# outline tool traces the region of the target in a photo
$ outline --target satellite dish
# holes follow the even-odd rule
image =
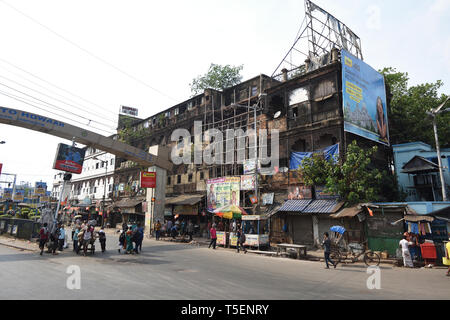
[[[273,118],[276,119],[279,117],[280,117],[281,113],[281,111],[277,111],[274,115]]]

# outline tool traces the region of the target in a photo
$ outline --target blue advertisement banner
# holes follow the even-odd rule
[[[386,96],[384,77],[370,66],[352,55],[345,50],[341,50],[342,75],[343,97],[344,125],[344,130],[352,133],[389,146],[389,135],[387,115]]]
[[[321,153],[323,154],[325,159],[328,160],[332,159],[335,163],[339,160],[339,144],[335,144],[326,148],[312,152],[293,152],[291,153],[290,162],[290,168],[291,170],[295,170],[301,167],[302,167],[302,161],[306,158],[312,157],[314,153]]]
[[[47,184],[44,182],[35,182],[35,186],[34,193],[40,195],[44,195],[46,194]]]

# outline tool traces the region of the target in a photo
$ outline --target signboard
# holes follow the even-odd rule
[[[12,198],[13,189],[11,188],[4,188],[3,191],[3,199],[7,200],[11,200]]]
[[[330,192],[326,192],[324,186],[315,186],[315,198],[319,200],[320,199],[335,199],[339,198],[339,196]]]
[[[2,172],[2,165],[4,164],[0,163],[0,176]]]
[[[262,196],[262,206],[269,205],[273,204],[274,197],[274,193],[263,193]]]
[[[268,235],[264,234],[265,235],[249,234],[245,234],[246,238],[244,245],[256,247],[259,245],[268,245],[269,243],[269,239]]]
[[[155,188],[156,186],[156,172],[152,172],[142,171],[140,177],[140,182],[141,188]]]
[[[136,108],[129,107],[125,106],[121,106],[120,113],[130,115],[136,117],[138,116],[138,109]]]
[[[245,175],[241,176],[241,181],[240,190],[254,190],[255,188],[255,176],[253,175]]]
[[[223,207],[230,204],[239,206],[240,202],[240,189],[241,177],[226,177],[224,178],[220,178],[207,180],[206,184],[207,192],[207,206],[209,210],[214,210],[214,209]]]
[[[248,174],[256,172],[255,171],[255,160],[253,159],[248,159],[243,162],[243,168],[244,174]]]
[[[40,195],[44,195],[46,194],[47,186],[45,182],[35,182],[35,184],[34,193]]]
[[[20,189],[16,189],[15,193],[14,198],[13,200],[18,202],[22,202],[24,201],[25,191],[26,190]]]
[[[385,84],[383,76],[367,64],[353,56],[345,50],[341,50],[342,75],[343,95],[344,129],[346,131],[389,146],[389,136],[387,114]]]
[[[312,199],[312,191],[310,187],[302,186],[290,186],[288,189],[288,200],[297,200],[308,199]]]
[[[198,205],[192,205],[194,206],[188,205],[175,205],[173,209],[173,214],[176,215],[198,215]]]
[[[83,163],[86,149],[77,148],[64,144],[60,143],[58,146],[53,168],[54,169],[78,174],[82,172]]]
[[[46,195],[47,196],[41,196],[40,199],[40,203],[45,203],[50,202],[50,197]]]
[[[218,231],[216,233],[217,238],[216,243],[218,245],[224,245],[225,247],[226,243],[226,232],[222,232]]]
[[[238,242],[237,234],[233,232],[230,232],[229,236],[230,242],[230,246],[237,246],[237,240]]]

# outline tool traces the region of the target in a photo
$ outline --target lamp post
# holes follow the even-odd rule
[[[446,189],[444,177],[443,173],[443,169],[439,144],[438,137],[436,119],[436,117],[439,113],[446,112],[450,111],[450,108],[445,109],[441,110],[444,105],[450,100],[450,95],[443,103],[436,108],[426,112],[428,115],[432,117],[433,123],[434,134],[435,136],[436,147],[438,162],[440,176],[442,191],[442,195],[443,201],[447,201]]]
[[[107,175],[108,161],[106,160],[101,160],[96,157],[92,158],[100,161],[105,164],[105,169],[104,186],[104,191],[103,196],[101,209],[102,211],[102,226],[104,226],[104,222],[105,222],[104,218],[105,214],[105,201],[106,193]]]

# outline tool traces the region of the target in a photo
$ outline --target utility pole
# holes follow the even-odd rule
[[[437,130],[436,117],[439,113],[446,112],[450,111],[450,108],[441,111],[442,107],[450,100],[450,95],[443,103],[436,108],[428,112],[426,112],[428,115],[432,117],[433,122],[433,126],[435,138],[437,155],[441,184],[443,201],[447,201],[446,188],[443,172],[442,160],[441,159],[440,147],[439,143]]]

